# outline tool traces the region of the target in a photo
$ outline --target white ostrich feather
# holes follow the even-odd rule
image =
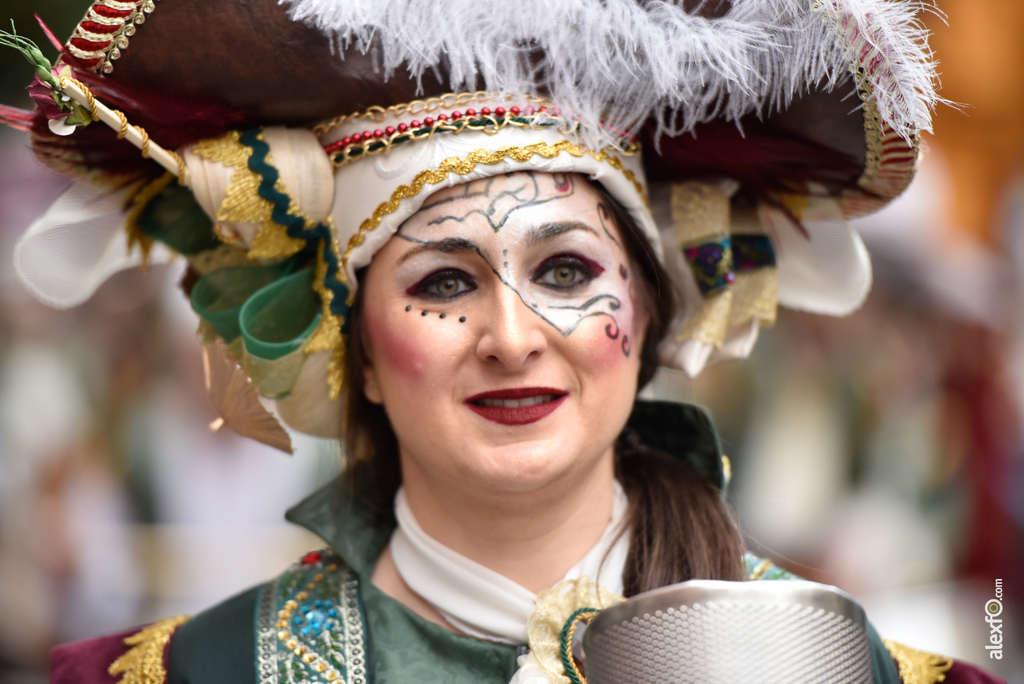
[[[402,67],[417,77],[443,64],[449,71],[452,90],[483,88],[513,93],[548,93],[556,106],[586,121],[635,132],[648,116],[657,119],[659,132],[674,135],[714,118],[733,120],[786,107],[793,98],[812,89],[829,90],[853,76],[868,83],[882,118],[905,139],[930,128],[931,110],[940,99],[935,90],[935,64],[919,14],[932,8],[926,0],[733,0],[726,15],[710,20],[685,12],[680,0],[444,0],[279,0],[291,6],[291,17],[315,27],[334,39],[339,49],[353,47],[366,52],[374,42],[379,46],[378,62],[385,76]],[[603,145],[614,141],[611,132],[590,128],[587,143]]]

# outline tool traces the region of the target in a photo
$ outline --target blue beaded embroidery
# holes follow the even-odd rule
[[[310,553],[266,588],[261,598],[257,643],[259,684],[295,684],[334,683],[365,684],[365,627],[359,597],[357,576],[329,551]]]

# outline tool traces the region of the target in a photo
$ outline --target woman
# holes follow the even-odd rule
[[[786,574],[742,553],[738,534],[720,499],[726,471],[711,425],[697,408],[633,403],[660,363],[695,374],[710,362],[747,355],[761,325],[774,322],[776,303],[836,315],[858,306],[871,282],[866,250],[844,219],[880,207],[908,184],[934,95],[931,66],[908,7],[893,3],[818,3],[813,9],[768,2],[558,4],[539,21],[512,3],[452,2],[444,22],[401,3],[292,2],[289,15],[278,3],[171,1],[127,4],[97,0],[63,52],[64,65],[37,89],[41,110],[33,117],[7,117],[33,129],[41,158],[112,180],[103,190],[81,180],[28,232],[15,253],[20,275],[51,304],[74,304],[127,261],[119,251],[122,227],[151,260],[167,245],[189,261],[183,285],[201,319],[214,400],[227,424],[263,442],[289,444],[272,417],[243,423],[230,409],[255,390],[276,399],[281,419],[303,432],[346,438],[347,476],[294,508],[288,517],[321,535],[331,549],[309,555],[278,578],[196,616],[166,620],[134,633],[55,650],[54,681],[123,677],[125,681],[569,681],[574,676],[557,656],[557,634],[573,611],[690,578],[755,579]],[[959,664],[881,643],[871,632],[874,680],[894,683],[912,663],[954,682]],[[63,139],[54,134],[102,117],[95,96],[126,112],[106,120],[177,175],[165,174],[96,125]],[[491,89],[413,99],[478,80]],[[68,105],[69,74],[80,81],[82,106]],[[842,96],[857,89],[865,108],[853,112]],[[179,150],[161,157],[154,143]]]

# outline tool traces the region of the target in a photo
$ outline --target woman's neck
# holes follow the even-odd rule
[[[459,487],[450,482],[434,482],[417,472],[413,463],[405,471],[405,494],[411,511],[426,534],[448,548],[492,570],[532,592],[538,592],[558,582],[600,539],[611,519],[614,494],[614,460],[611,451],[587,472],[576,472],[527,491],[515,491],[487,486]]]

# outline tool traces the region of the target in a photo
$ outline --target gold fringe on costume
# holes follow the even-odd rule
[[[132,636],[125,638],[124,643],[132,648],[115,660],[107,670],[111,676],[124,675],[117,684],[163,684],[168,676],[163,663],[165,649],[176,629],[189,620],[190,616],[182,615],[163,620],[152,624]]]

